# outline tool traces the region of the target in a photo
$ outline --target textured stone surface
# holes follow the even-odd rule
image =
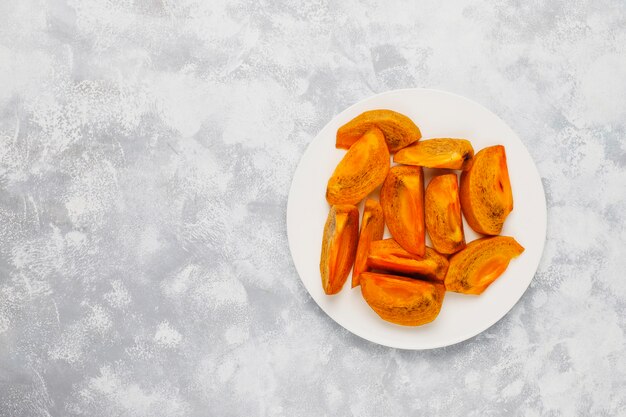
[[[622,1],[472,1],[376,2],[318,0],[314,2],[166,0],[53,1],[0,1],[0,416],[214,416],[433,415],[494,416],[625,415],[626,196],[626,4]],[[513,127],[528,147],[544,180],[549,208],[548,239],[540,268],[528,292],[504,319],[484,333],[459,345],[427,352],[398,351],[370,344],[348,333],[323,314],[301,286],[288,252],[285,219],[288,185],[302,152],[317,132],[336,112],[373,93],[417,85],[457,92],[486,105]]]

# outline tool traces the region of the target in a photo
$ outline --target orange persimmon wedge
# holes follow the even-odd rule
[[[381,189],[380,200],[384,213],[385,221],[392,236],[403,248],[414,255],[423,256],[425,252],[424,202],[424,185],[422,168],[417,166],[395,166],[390,169]]]
[[[384,181],[390,166],[390,156],[382,130],[373,127],[360,137],[348,151],[335,169],[327,184],[326,198],[329,204],[357,204]]]
[[[433,321],[439,314],[445,294],[445,287],[440,283],[435,283],[391,275],[365,272],[361,274],[361,289],[363,297],[368,304],[383,320],[404,326],[419,326]]]
[[[394,162],[409,165],[413,165],[434,168],[444,168],[460,170],[466,168],[474,155],[474,150],[470,142],[464,139],[439,138],[435,139],[422,140],[407,147],[401,150],[394,155]]]
[[[525,250],[514,238],[506,236],[495,236],[482,238],[471,242],[461,251],[452,256],[445,280],[446,289],[450,291],[468,294],[480,294],[506,270],[511,259],[516,258]]]
[[[488,235],[497,235],[501,232],[505,219],[513,209],[513,199],[507,164],[505,149],[500,145],[484,148],[475,155],[468,170],[462,173],[460,187],[460,200],[463,213],[468,223],[474,231]]]
[[[426,229],[431,239],[434,249],[443,254],[451,254],[460,250],[465,247],[465,241],[459,196],[458,181],[456,174],[452,173],[434,177],[427,186],[425,193],[425,219]]]
[[[384,218],[382,208],[379,202],[373,199],[368,199],[365,203],[364,211],[362,217],[358,245],[352,275],[352,288],[356,287],[359,283],[359,275],[367,270],[367,261],[371,242],[382,239],[384,231]]]
[[[342,288],[352,267],[355,257],[358,239],[358,231],[359,227],[358,222],[359,213],[357,207],[353,205],[336,205],[331,207],[325,226],[322,243],[320,266],[320,270],[323,288],[326,294],[330,295],[338,293]]]
[[[448,266],[448,262],[447,258],[428,247],[425,248],[425,253],[424,257],[419,257],[410,253],[405,250],[393,239],[387,239],[383,240],[375,241],[370,244],[370,249],[367,261],[370,268],[379,269],[405,274],[416,274],[440,281],[444,280]]]
[[[421,138],[421,133],[417,125],[408,117],[400,113],[390,110],[383,109],[377,110],[366,111],[339,128],[336,137],[336,147],[347,149],[351,147],[366,131],[375,126],[381,129],[384,134],[389,151],[393,153],[418,140]]]

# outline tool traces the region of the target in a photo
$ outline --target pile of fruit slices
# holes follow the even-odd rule
[[[479,295],[506,270],[511,259],[520,255],[525,250],[513,237],[499,236],[506,218],[513,208],[513,200],[504,147],[500,145],[485,148],[474,155],[474,150],[469,140],[445,138],[422,140],[419,128],[409,117],[390,110],[371,110],[358,116],[337,130],[336,147],[348,150],[328,181],[326,199],[331,206],[324,230],[320,266],[323,289],[329,295],[339,293],[352,269],[352,288],[359,286],[366,302],[384,320],[401,325],[416,326],[432,322],[439,314],[446,291]],[[462,170],[460,186],[455,172],[435,176],[424,191],[423,168]],[[461,212],[473,230],[486,236],[466,244]],[[357,205],[382,184],[379,202],[372,198],[366,200],[360,227]],[[382,240],[386,223],[392,238]],[[425,246],[425,232],[430,236],[433,248]],[[397,165],[391,166],[390,153]]]

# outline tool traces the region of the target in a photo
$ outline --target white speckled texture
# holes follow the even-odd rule
[[[477,1],[370,2],[319,0],[314,2],[186,0],[83,0],[49,1],[0,1],[0,416],[379,416],[383,415],[522,416],[626,415],[626,255],[626,4],[622,1]],[[524,297],[502,321],[481,335],[452,347],[426,352],[397,351],[368,343],[338,327],[315,305],[298,279],[288,251],[285,216],[288,187],[299,158],[310,140],[335,113],[373,93],[417,85],[456,92],[482,103],[509,123],[529,148],[543,179],[548,201],[548,240],[539,271]]]

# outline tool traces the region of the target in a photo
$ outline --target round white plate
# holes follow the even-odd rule
[[[304,285],[317,304],[337,323],[358,336],[379,344],[402,349],[430,349],[454,344],[470,338],[489,328],[506,314],[520,298],[530,283],[538,267],[545,241],[547,212],[543,186],[537,170],[525,146],[503,120],[479,104],[457,95],[431,89],[407,89],[387,92],[370,97],[346,109],[329,122],[309,145],[296,170],[290,190],[287,211],[287,224],[289,244],[294,263]],[[480,297],[447,292],[439,316],[431,323],[417,327],[406,327],[383,321],[363,300],[359,286],[351,290],[350,276],[339,295],[327,296],[322,289],[319,267],[322,235],[329,208],[325,198],[327,180],[346,151],[335,148],[335,135],[338,128],[362,112],[374,109],[391,109],[407,115],[419,126],[424,139],[439,137],[467,138],[471,141],[476,152],[487,146],[501,144],[505,146],[514,200],[514,210],[506,220],[502,234],[512,236],[525,248],[525,252],[511,262],[507,270]],[[464,222],[466,242],[473,240],[479,236]],[[432,170],[425,169],[426,185],[432,176]],[[359,209],[362,216],[362,202]]]

